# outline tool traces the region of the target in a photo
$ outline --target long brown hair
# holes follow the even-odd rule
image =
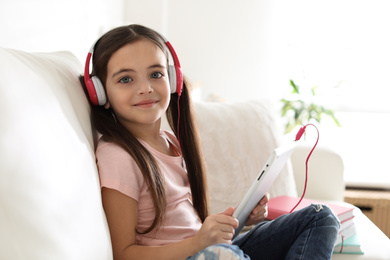
[[[175,135],[178,136],[178,126],[180,130],[178,138],[182,149],[182,155],[185,162],[192,194],[194,207],[202,223],[208,215],[208,196],[205,171],[203,159],[197,131],[192,113],[192,108],[191,101],[186,80],[185,80],[180,98],[177,93],[171,94],[171,100],[168,108],[166,114],[168,121]],[[143,231],[136,231],[142,234],[148,233],[161,224],[161,221],[165,214],[167,202],[163,178],[156,161],[149,151],[139,142],[137,138],[114,118],[110,109],[105,109],[104,106],[92,106],[91,112],[92,122],[97,131],[102,134],[105,140],[116,144],[121,147],[130,154],[137,164],[141,171],[149,189],[154,204],[155,212],[155,217],[151,226],[147,229]],[[99,39],[94,46],[93,59],[92,61],[93,67],[92,75],[99,77],[105,87],[107,75],[107,65],[113,53],[125,45],[136,41],[142,38],[147,39],[156,44],[165,54],[168,62],[168,50],[163,38],[156,32],[146,27],[132,24],[132,25],[119,27],[108,32]],[[85,89],[83,76],[80,76],[80,80]]]

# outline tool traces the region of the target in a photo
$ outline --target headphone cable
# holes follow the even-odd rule
[[[302,136],[305,132],[306,127],[310,125],[315,127],[315,128],[317,132],[317,139],[313,147],[307,157],[305,165],[305,180],[304,189],[301,197],[297,204],[291,209],[290,213],[292,213],[301,202],[303,199],[305,195],[307,187],[308,175],[308,162],[312,154],[318,143],[319,139],[319,131],[317,127],[313,124],[308,124],[300,128],[296,136],[295,141],[299,141]]]

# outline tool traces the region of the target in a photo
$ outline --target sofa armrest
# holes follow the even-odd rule
[[[344,168],[341,156],[333,150],[322,146],[317,146],[309,160],[308,165],[308,180],[306,193],[305,197],[318,200],[339,201],[343,201],[344,197],[345,185],[343,175]],[[306,169],[305,165],[308,154],[312,148],[312,144],[304,143],[298,144],[291,158],[297,191],[299,196],[302,194],[305,181],[305,173]]]

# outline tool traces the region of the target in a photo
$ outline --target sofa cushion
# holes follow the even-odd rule
[[[104,212],[101,205],[100,189],[94,154],[94,145],[89,115],[89,105],[78,80],[78,75],[82,70],[81,63],[70,53],[65,52],[51,53],[32,53],[0,48],[0,122],[0,234],[0,259],[84,259],[112,259],[110,238]]]
[[[271,102],[264,100],[258,100],[248,102],[226,103],[199,102],[194,104],[203,151],[206,162],[210,199],[211,213],[218,213],[224,211],[230,206],[237,206],[258,174],[274,148],[281,144],[282,136],[281,126],[279,125],[280,119],[275,113],[275,109]],[[290,160],[272,186],[269,192],[271,197],[288,194],[293,196],[297,194]]]

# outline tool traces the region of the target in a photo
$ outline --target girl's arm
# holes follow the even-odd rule
[[[230,208],[223,213],[209,216],[204,222],[200,231],[193,237],[173,244],[162,246],[142,246],[136,245],[137,208],[137,201],[113,189],[102,188],[102,198],[104,210],[106,215],[110,231],[114,260],[123,259],[129,260],[134,259],[184,259],[189,256],[193,255],[208,246],[219,243],[230,243],[234,233],[234,229],[238,226],[238,221],[231,216],[234,208]]]

